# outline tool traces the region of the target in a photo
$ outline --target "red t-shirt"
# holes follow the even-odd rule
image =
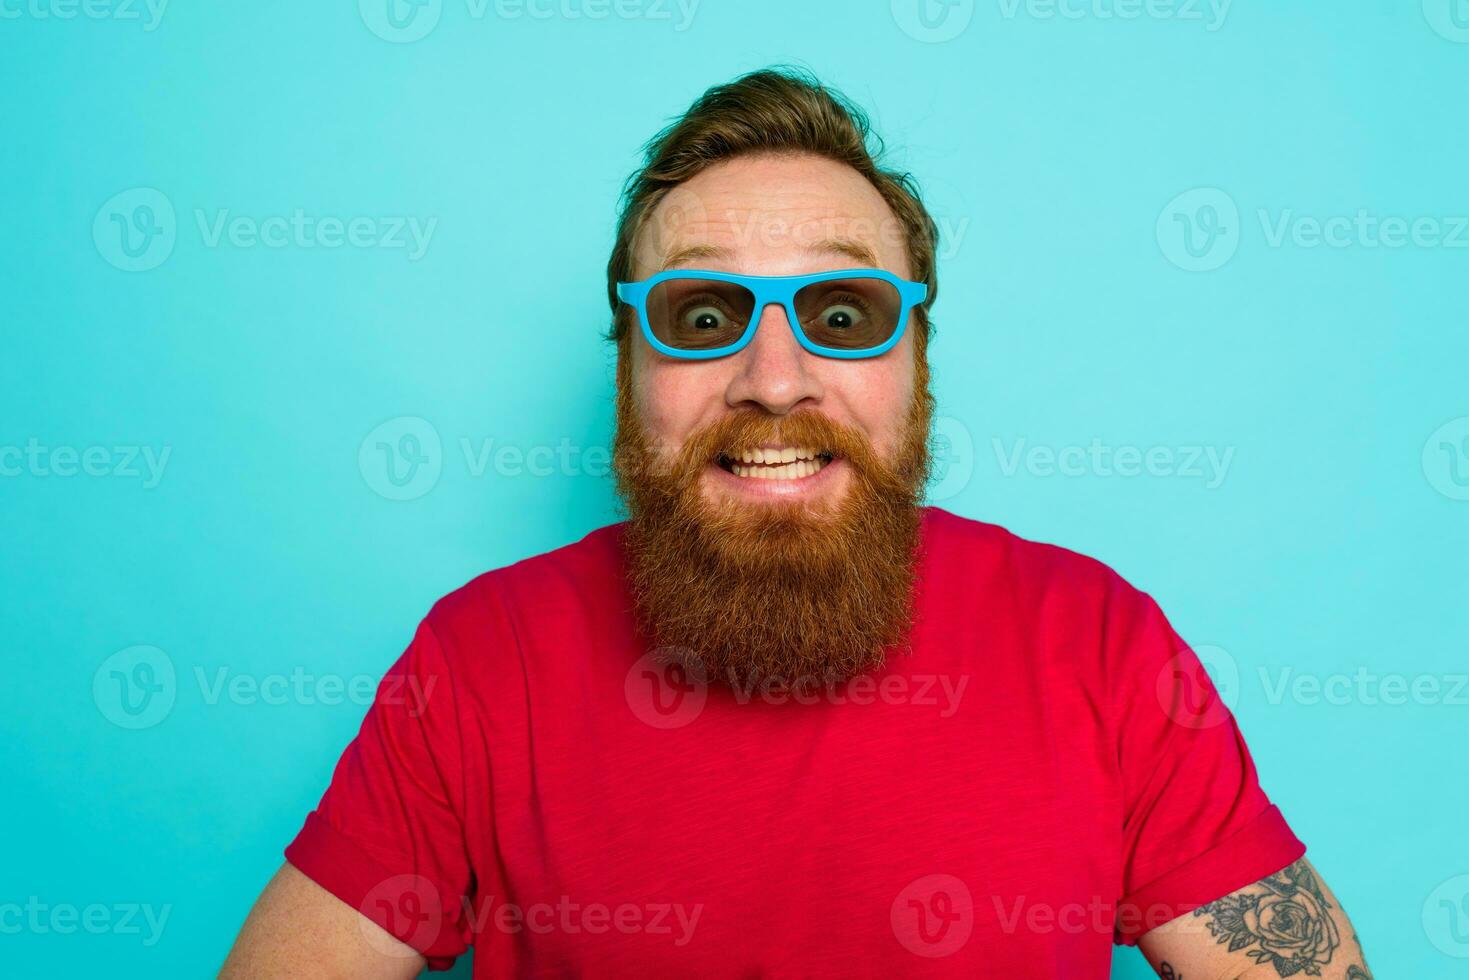
[[[483,575],[438,602],[390,673],[316,810],[285,854],[294,866],[444,969],[473,944],[475,976],[875,976],[1107,977],[1111,946],[1287,866],[1305,851],[1264,793],[1234,718],[1153,601],[1099,562],[934,508],[925,508],[912,656],[895,656],[870,677],[802,697],[700,684],[653,662],[636,629],[620,561],[621,524],[596,530],[579,542]]]

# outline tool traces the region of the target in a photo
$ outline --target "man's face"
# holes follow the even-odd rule
[[[653,350],[637,328],[628,331],[618,366],[616,473],[630,517],[623,541],[640,618],[664,657],[682,662],[699,676],[823,683],[871,670],[908,634],[932,402],[925,359],[915,356],[915,328],[885,354],[869,359],[831,359],[809,353],[798,344],[781,306],[764,309],[752,342],[735,354],[703,361],[672,359]],[[650,215],[634,247],[634,278],[644,278],[666,268],[702,268],[751,275],[795,275],[855,267],[878,267],[909,279],[904,237],[881,195],[851,168],[815,156],[763,156],[729,160],[672,189]]]
[[[853,168],[813,154],[744,156],[720,163],[673,189],[650,214],[634,246],[634,280],[668,269],[695,268],[755,275],[794,275],[856,267],[880,267],[908,280],[911,274],[898,221],[878,191]],[[633,405],[649,444],[671,461],[694,433],[734,413],[750,413],[776,420],[811,411],[865,435],[876,458],[886,463],[898,452],[916,383],[912,324],[895,347],[874,358],[847,360],[812,355],[799,345],[782,306],[770,305],[761,312],[755,336],[745,348],[730,356],[702,361],[673,359],[652,349],[639,330],[629,330]],[[782,461],[825,447],[763,443],[760,464],[722,456],[709,459],[699,478],[701,494],[708,504],[733,503],[756,506],[775,501],[801,502],[827,509],[839,505],[852,486],[851,464],[839,455],[781,466]]]

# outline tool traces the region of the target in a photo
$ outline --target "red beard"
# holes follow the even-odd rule
[[[878,460],[866,435],[811,410],[782,417],[756,411],[739,411],[697,430],[671,458],[652,447],[633,406],[625,350],[619,358],[614,472],[630,516],[623,542],[629,579],[641,626],[662,660],[682,663],[697,679],[798,689],[833,684],[877,668],[909,636],[923,492],[931,465],[928,443],[933,404],[925,357],[919,349],[912,402],[892,461]],[[820,447],[850,468],[846,491],[832,503],[706,499],[701,477],[722,452],[764,444]]]

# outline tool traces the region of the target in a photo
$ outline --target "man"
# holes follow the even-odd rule
[[[629,182],[608,275],[618,353],[616,471],[630,519],[563,548],[484,575],[437,603],[388,677],[326,792],[245,924],[223,975],[403,977],[446,966],[473,944],[475,976],[869,976],[1106,977],[1113,943],[1137,944],[1163,978],[1368,977],[1362,951],[1343,911],[1264,792],[1232,716],[1154,602],[1093,560],[920,504],[929,469],[929,311],[935,297],[935,227],[909,180],[877,166],[862,112],[800,72],[764,70],[711,90],[648,145],[646,165]]]

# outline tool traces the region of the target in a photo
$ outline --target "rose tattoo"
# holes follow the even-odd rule
[[[1242,950],[1258,963],[1271,963],[1281,978],[1298,975],[1321,976],[1321,966],[1329,962],[1340,943],[1338,930],[1328,911],[1333,907],[1325,898],[1315,877],[1303,861],[1298,861],[1282,871],[1263,880],[1264,894],[1242,894],[1228,896],[1194,910],[1194,916],[1213,916],[1206,924],[1218,943],[1228,943],[1228,952]]]

